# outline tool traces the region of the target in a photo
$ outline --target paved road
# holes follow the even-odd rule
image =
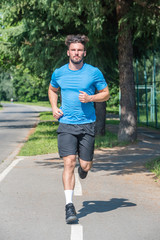
[[[64,207],[65,203],[62,183],[61,178],[63,167],[62,161],[58,159],[58,154],[52,154],[30,157],[20,157],[13,161],[11,165],[7,169],[0,173],[0,207],[1,211],[0,226],[0,240],[91,240],[156,240],[160,240],[160,230],[159,226],[160,220],[160,182],[155,182],[153,174],[147,171],[144,167],[144,163],[150,159],[160,155],[160,140],[155,138],[153,139],[142,134],[137,144],[133,144],[122,148],[118,147],[110,149],[104,149],[95,152],[93,168],[85,180],[79,180],[76,167],[76,186],[74,200],[79,220],[79,224],[66,225],[64,218]]]
[[[38,116],[40,111],[44,111],[49,109],[46,108],[33,106],[22,105],[18,104],[3,104],[4,108],[0,113],[0,163],[4,161],[9,157],[14,157],[22,144],[29,133],[30,129],[37,123]]]
[[[150,159],[160,155],[160,143],[159,134],[154,133],[145,129],[141,129],[138,142],[129,146],[109,149],[104,149],[95,152],[93,168],[85,180],[79,180],[76,167],[76,185],[74,197],[74,201],[79,220],[78,224],[66,225],[64,218],[64,207],[65,203],[62,183],[61,178],[63,167],[62,161],[58,159],[58,154],[52,154],[30,157],[17,157],[6,169],[2,171],[2,164],[0,164],[0,209],[1,213],[0,222],[0,240],[94,240],[160,240],[160,230],[159,226],[160,220],[160,182],[155,182],[153,174],[147,171],[144,167],[144,163]],[[33,119],[36,119],[37,110],[33,115]]]

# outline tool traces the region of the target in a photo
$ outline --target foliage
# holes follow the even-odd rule
[[[44,92],[48,86],[53,70],[68,61],[66,54],[66,48],[64,45],[64,40],[67,34],[74,33],[82,33],[87,34],[90,39],[86,61],[91,64],[100,68],[107,77],[112,81],[118,80],[117,69],[117,51],[115,47],[116,41],[114,32],[116,31],[116,23],[113,28],[113,20],[115,23],[115,17],[110,6],[107,10],[106,5],[101,3],[101,1],[88,1],[80,0],[73,3],[73,1],[59,1],[43,0],[39,1],[35,0],[22,2],[21,0],[4,1],[2,0],[3,23],[3,27],[1,30],[3,38],[3,58],[3,65],[9,68],[11,66],[5,63],[8,62],[16,66],[14,79],[14,83],[18,83],[18,89],[22,86],[22,90],[15,90],[17,98],[22,100],[22,96],[28,87],[28,80],[25,87],[25,82],[21,85],[22,79],[22,71],[19,70],[19,65],[28,71],[28,74],[34,78],[36,77],[43,81],[40,87],[37,83],[37,91],[41,93],[43,100]],[[35,98],[35,94],[31,93],[31,96],[27,97],[26,102],[30,98]],[[109,22],[105,15],[108,11]],[[103,36],[107,36],[110,35],[110,38]],[[45,94],[47,98],[47,90]],[[6,49],[6,43],[8,44]]]
[[[132,10],[130,13],[131,25],[133,33],[133,37],[134,45],[133,43],[134,50],[134,54],[135,58],[137,58],[141,59],[143,55],[147,56],[148,52],[159,51],[160,31],[159,27],[160,17],[160,12],[159,5],[158,1],[154,0],[147,0],[143,1],[134,1],[132,8]]]
[[[23,69],[23,67],[19,66],[17,66],[17,68],[14,74],[13,80],[13,84],[15,91],[16,100],[24,102],[28,102],[42,100],[47,100],[46,96],[47,88],[44,79],[41,79],[34,75],[31,75],[28,69]],[[41,91],[38,90],[41,89]]]
[[[65,35],[81,33],[88,35],[89,39],[86,61],[91,64],[100,68],[104,74],[109,84],[113,86],[113,82],[118,87],[119,83],[118,70],[118,40],[121,35],[130,31],[133,37],[131,47],[131,49],[133,44],[134,56],[140,60],[147,54],[154,51],[159,51],[159,47],[160,35],[159,30],[160,22],[159,5],[156,0],[129,0],[97,0],[93,1],[87,0],[32,0],[28,1],[16,0],[1,0],[0,6],[1,10],[0,19],[0,41],[1,45],[0,52],[0,63],[4,66],[2,71],[10,70],[11,66],[15,66],[13,75],[12,75],[17,99],[31,101],[42,100],[47,98],[47,89],[53,70],[67,62],[66,49],[64,43]],[[116,8],[118,3],[128,3],[130,7],[124,10],[125,14],[117,20]],[[112,105],[118,104],[118,99],[113,87],[112,94],[116,95],[109,100]],[[124,67],[129,63],[125,58]],[[130,99],[134,100],[135,96],[129,96]],[[131,82],[129,85],[134,86]],[[123,82],[122,78],[119,82]],[[128,96],[128,94],[121,94]]]
[[[110,93],[110,98],[107,103],[107,107],[110,107],[108,108],[119,106],[119,87],[116,85],[118,84],[112,83],[109,85]]]
[[[42,1],[35,0],[22,2],[21,0],[6,1],[2,0],[2,7],[4,22],[6,27],[2,33],[7,33],[9,41],[13,43],[11,48],[18,47],[20,48],[19,54],[26,67],[37,73],[39,75],[48,68],[50,72],[55,67],[60,66],[66,59],[64,52],[63,42],[66,35],[70,33],[70,29],[72,29],[72,33],[77,33],[82,32],[88,35],[90,39],[89,47],[90,51],[86,60],[99,66],[106,72],[105,62],[108,61],[107,68],[111,68],[109,62],[115,67],[115,60],[117,56],[116,47],[117,24],[115,10],[115,4],[113,0],[107,1],[102,1],[98,0],[94,1],[86,0],[80,0],[73,3],[73,1],[41,0]],[[140,43],[146,43],[146,36],[152,35],[152,40],[154,36],[151,33],[155,32],[157,28],[158,18],[151,10],[134,2],[132,9],[126,17],[130,19],[130,23],[134,32],[134,40],[138,40],[135,46]],[[155,39],[153,43],[157,43]],[[143,27],[145,23],[146,28]]]
[[[102,5],[100,1],[93,1],[93,2],[81,0],[77,1],[73,4],[73,1],[57,1],[43,0],[39,1],[35,0],[27,2],[18,1],[11,0],[13,1],[4,1],[3,6],[3,16],[5,29],[3,29],[2,34],[7,34],[8,40],[12,43],[10,49],[18,52],[19,58],[23,63],[23,65],[33,73],[44,78],[49,78],[53,69],[60,66],[67,61],[66,52],[64,44],[64,39],[68,33],[70,35],[72,28],[72,33],[84,33],[88,35],[90,39],[88,50],[89,53],[86,60],[90,63],[101,68],[105,74],[107,72],[106,66],[113,72],[115,67],[113,68],[114,63],[117,57],[115,47],[114,49],[115,37],[113,33],[113,39],[103,38],[110,33],[107,31],[114,32],[116,29],[116,24],[114,29],[110,20],[109,22],[105,16],[107,8]],[[111,10],[109,8],[108,13],[112,20],[113,19]],[[108,51],[108,49],[112,50],[114,51]]]
[[[0,100],[11,100],[9,99],[14,98],[13,85],[11,73],[7,72],[0,71]]]
[[[73,4],[73,0],[62,1],[52,0],[34,0],[30,1],[14,0],[2,0],[1,3],[2,8],[0,17],[1,33],[0,42],[1,40],[1,55],[0,60],[2,65],[9,68],[12,64],[17,65],[22,64],[24,69],[26,69],[32,74],[44,81],[46,86],[48,86],[52,71],[63,64],[67,61],[66,50],[64,44],[64,39],[68,33],[82,33],[87,34],[90,39],[86,61],[91,64],[100,68],[108,79],[112,82],[118,82],[117,61],[117,38],[118,30],[115,7],[115,0],[102,1],[78,0]],[[132,30],[134,38],[133,44],[135,56],[140,58],[145,54],[146,50],[155,49],[159,48],[159,15],[156,1],[147,1],[134,1],[132,6],[124,18],[122,18],[121,22],[128,20],[129,26]],[[21,72],[17,71],[16,75]]]

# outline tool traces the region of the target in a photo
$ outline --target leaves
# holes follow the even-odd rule
[[[89,0],[29,0],[2,0],[1,5],[0,24],[1,28],[0,33],[0,54],[1,52],[0,63],[6,70],[13,66],[20,65],[29,72],[30,76],[44,81],[46,88],[47,88],[52,73],[54,69],[69,61],[66,55],[66,49],[64,42],[66,35],[73,33],[73,34],[82,33],[88,35],[89,39],[86,61],[91,64],[100,68],[104,74],[106,78],[113,82],[118,83],[118,60],[117,47],[118,29],[116,13],[116,7],[115,0],[97,0],[93,1]],[[156,50],[159,46],[159,29],[160,15],[157,15],[158,8],[157,1],[147,1],[136,0],[130,8],[130,9],[120,21],[120,25],[125,22],[132,31],[134,52],[135,57],[141,58],[145,53],[145,51],[149,51],[154,48]],[[19,71],[15,69],[14,73],[21,75]],[[42,93],[43,96],[43,88]]]

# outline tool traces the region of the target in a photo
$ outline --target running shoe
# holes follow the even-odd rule
[[[89,172],[84,171],[81,167],[80,165],[78,168],[78,173],[80,178],[82,179],[86,178],[86,177],[88,173]]]
[[[75,208],[73,204],[74,203],[68,203],[65,208],[66,212],[66,222],[67,224],[72,223],[77,221],[77,218]]]

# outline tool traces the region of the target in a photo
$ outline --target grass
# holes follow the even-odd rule
[[[24,102],[14,101],[13,104],[19,104],[30,105],[46,107],[51,107],[50,103],[48,102],[50,101],[45,101],[31,102]],[[10,103],[10,101],[2,101],[2,103]]]
[[[113,107],[107,106],[107,113],[111,113],[119,115],[119,106],[111,106]]]
[[[34,133],[31,135],[30,136],[28,140],[21,149],[20,153],[18,154],[21,156],[29,156],[40,155],[45,154],[54,153],[58,151],[57,144],[57,135],[56,131],[58,127],[58,122],[48,121],[46,122],[40,122],[36,128]]]
[[[30,156],[54,153],[58,152],[57,139],[57,135],[56,131],[58,127],[58,122],[54,122],[53,119],[52,112],[43,112],[41,113],[40,114],[40,121],[33,134],[31,135],[30,136],[28,140],[21,149],[19,153],[20,156]],[[117,135],[107,131],[105,135],[106,136],[96,136],[95,143],[95,147],[96,149],[101,148],[111,147],[115,146],[120,145],[118,142]],[[114,123],[118,124],[118,120],[114,120]],[[113,124],[113,120],[109,122]]]
[[[106,124],[110,124],[117,125],[120,123],[120,120],[114,120],[110,119],[112,120],[106,120]]]
[[[160,156],[152,160],[147,163],[146,164],[146,168],[152,172],[156,175],[156,177],[160,179]]]
[[[53,123],[53,117],[52,112],[41,112],[40,115],[40,121],[52,121]]]
[[[102,148],[112,147],[117,145],[119,144],[118,142],[117,135],[108,131],[107,130],[105,136],[96,136],[95,141],[95,149]]]

